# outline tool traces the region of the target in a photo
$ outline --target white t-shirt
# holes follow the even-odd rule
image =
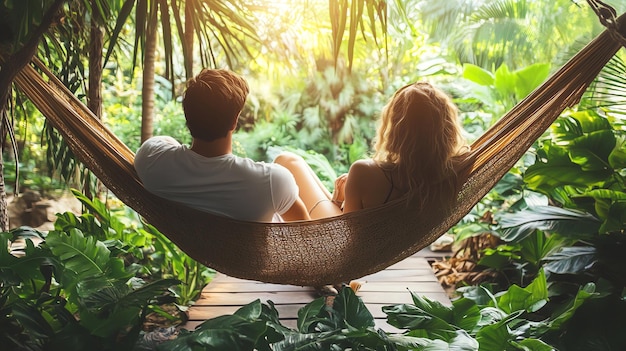
[[[146,189],[159,196],[208,212],[242,220],[270,222],[280,220],[279,215],[283,214],[293,205],[298,195],[298,187],[292,174],[285,168],[277,164],[258,162],[230,154],[209,158],[200,155],[168,136],[156,136],[143,143],[136,153],[134,164],[136,170]]]

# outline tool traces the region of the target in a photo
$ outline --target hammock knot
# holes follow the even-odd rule
[[[626,39],[622,33],[620,29],[620,24],[617,17],[617,13],[615,9],[611,6],[599,0],[587,0],[588,3],[593,10],[596,14],[601,24],[606,27],[613,38],[624,47],[626,47]]]

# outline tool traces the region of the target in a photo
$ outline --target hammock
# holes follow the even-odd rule
[[[543,84],[498,121],[495,125],[471,145],[471,151],[457,169],[463,182],[457,201],[451,208],[427,208],[420,212],[401,199],[378,207],[318,220],[283,223],[264,223],[241,221],[202,212],[151,194],[142,185],[133,167],[134,153],[112,134],[52,73],[35,59],[34,66],[28,65],[17,75],[15,83],[59,131],[75,155],[122,201],[141,215],[195,260],[225,274],[235,277],[272,283],[314,286],[357,279],[384,269],[424,248],[463,218],[514,165],[560,114],[563,110],[576,104],[590,83],[621,46],[624,20],[623,14],[615,25],[620,29],[606,30],[584,48]]]

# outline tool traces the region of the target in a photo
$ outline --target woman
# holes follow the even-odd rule
[[[417,201],[418,207],[444,205],[455,200],[458,187],[455,166],[461,155],[469,149],[462,136],[462,128],[458,120],[457,108],[446,94],[427,82],[417,82],[400,88],[383,109],[372,158],[357,161],[352,164],[347,175],[341,175],[335,182],[335,190],[333,194],[329,192],[302,158],[292,153],[284,153],[278,156],[275,161],[290,170],[294,176],[299,187],[299,194],[306,206],[312,219],[332,216],[380,205],[407,195],[407,201]]]

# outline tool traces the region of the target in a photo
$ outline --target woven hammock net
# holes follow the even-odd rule
[[[605,31],[586,46],[543,84],[506,114],[471,146],[472,150],[458,168],[463,181],[457,202],[449,209],[429,207],[420,212],[401,199],[378,207],[318,220],[283,223],[262,223],[241,221],[205,213],[153,195],[143,187],[133,167],[134,153],[109,131],[52,73],[36,60],[21,71],[14,82],[62,135],[74,154],[122,201],[142,216],[194,259],[220,272],[235,277],[272,283],[315,286],[357,279],[384,269],[424,248],[463,218],[514,165],[560,114],[563,110],[576,104],[588,86],[621,46],[624,18],[623,14],[617,21],[617,29]]]

